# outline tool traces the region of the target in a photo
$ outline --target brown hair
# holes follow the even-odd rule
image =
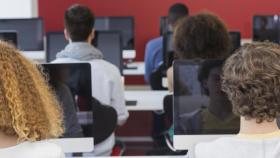
[[[202,13],[192,16],[182,19],[178,24],[175,29],[174,38],[174,49],[180,59],[185,59],[200,58],[204,59],[215,58],[222,58],[228,55],[230,45],[230,40],[228,32],[226,27],[224,23],[216,16],[212,14],[208,13]]]
[[[226,92],[233,106],[233,111],[238,115],[243,116],[247,119],[256,119],[257,122],[260,123],[264,121],[273,121],[276,117],[280,116],[280,88],[280,47],[279,45],[267,42],[259,43],[261,42],[255,42],[257,43],[247,44],[243,46],[235,52],[232,56],[227,59],[223,69],[222,85],[222,89]]]
[[[58,103],[55,97],[48,87],[47,82],[43,77],[36,65],[32,63],[22,56],[20,52],[13,47],[4,42],[0,41],[0,113],[0,130],[5,134],[18,137],[18,141],[34,141],[58,137],[63,133],[62,118],[62,112]]]

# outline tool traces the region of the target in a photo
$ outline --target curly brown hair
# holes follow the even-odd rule
[[[280,47],[279,45],[267,42],[260,43],[260,42],[250,44],[246,44],[239,49],[230,57],[226,61],[223,70],[222,83],[222,87],[223,91],[227,94],[233,106],[233,110],[235,114],[245,117],[245,119],[256,119],[257,123],[260,123],[264,121],[272,121],[280,115],[280,69]]]
[[[178,57],[182,59],[202,58],[203,59],[218,58],[222,58],[226,57],[230,53],[228,53],[231,46],[229,34],[227,29],[225,25],[216,15],[208,13],[202,13],[181,19],[175,29],[174,36],[174,49]]]
[[[48,86],[47,82],[38,69],[38,66],[34,64],[21,55],[21,53],[12,46],[4,42],[0,41],[0,113],[0,131],[7,135],[18,137],[18,142],[27,141],[34,141],[59,137],[63,132],[62,112],[59,104],[54,95]]]

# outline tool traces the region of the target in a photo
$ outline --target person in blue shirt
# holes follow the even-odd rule
[[[144,73],[145,80],[148,84],[149,82],[150,74],[158,68],[163,62],[163,38],[164,37],[160,36],[149,41],[146,46],[145,53],[145,75]],[[189,15],[189,11],[188,7],[184,4],[180,3],[176,3],[169,8],[168,17],[167,16],[168,22],[168,27],[170,31],[171,31],[174,26],[175,26],[179,19],[181,19],[181,18]]]

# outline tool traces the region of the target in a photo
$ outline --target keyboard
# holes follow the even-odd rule
[[[126,106],[136,106],[137,105],[137,101],[135,100],[126,100],[125,102]]]

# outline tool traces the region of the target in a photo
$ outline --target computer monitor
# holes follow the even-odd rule
[[[261,16],[263,15],[257,15],[253,17],[253,41],[269,41],[277,43],[280,43],[280,27],[279,16],[277,15]]]
[[[5,41],[15,46],[16,48],[17,46],[17,32],[15,31],[10,30],[6,31],[0,31],[0,40],[1,40]]]
[[[174,147],[179,150],[190,149],[196,144],[202,141],[209,141],[222,136],[230,136],[239,132],[240,119],[232,113],[232,106],[225,93],[221,89],[221,72],[224,61],[212,59],[213,60],[197,60],[175,61],[174,64],[174,134]]]
[[[231,47],[230,52],[232,53],[241,46],[241,33],[238,31],[230,31],[229,33],[231,41],[232,46]]]
[[[18,42],[18,48],[24,51],[33,51],[44,50],[43,40],[44,34],[43,20],[40,18],[32,18],[30,19],[0,19],[0,31],[3,30],[14,30],[17,32]]]
[[[120,31],[122,35],[122,41],[123,45],[122,46],[124,50],[133,50],[135,49],[134,44],[135,39],[134,36],[134,18],[132,17],[96,17],[95,22],[95,27],[94,25],[95,30],[100,31]]]
[[[99,49],[103,53],[104,57],[105,60],[113,64],[118,67],[121,73],[122,73],[123,67],[122,50],[121,37],[120,32],[116,31],[96,31],[94,40],[92,42],[93,45]],[[56,54],[60,51],[64,49],[68,42],[65,40],[64,33],[62,32],[48,32],[47,35],[47,52],[46,56],[47,58],[47,62],[50,62],[56,59]]]
[[[169,32],[164,33],[163,38],[163,63],[166,69],[167,69],[172,65],[174,58],[173,40],[173,32],[167,31]]]
[[[48,32],[47,35],[47,41],[46,52],[46,56],[47,62],[50,62],[56,59],[56,55],[59,51],[63,50],[68,43],[68,41],[66,40],[63,32]]]
[[[62,138],[72,138],[93,137],[93,122],[92,98],[91,65],[87,63],[67,63],[65,64],[42,64],[43,72],[46,74],[49,84],[56,94],[57,98],[61,105],[63,112],[65,131]]]
[[[167,16],[164,16],[160,17],[160,35],[165,35],[163,34],[167,32],[170,31],[169,25],[168,24],[168,20]]]
[[[105,60],[108,61],[113,64],[119,68],[120,72],[122,72],[123,68],[123,63],[122,46],[122,42],[121,33],[118,31],[97,31],[95,37],[96,40],[92,40],[96,42],[93,42],[93,43],[103,54]]]

